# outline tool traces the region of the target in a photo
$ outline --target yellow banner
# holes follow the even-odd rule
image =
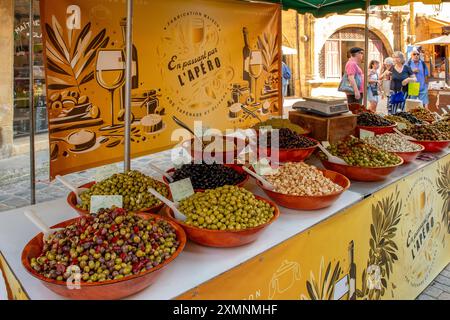
[[[438,162],[431,165],[399,182],[388,187],[332,218],[326,221],[204,284],[182,295],[179,299],[302,299],[308,300],[361,299],[375,300],[380,299],[415,299],[450,261],[450,155]]]
[[[204,126],[221,130],[248,127],[260,120],[281,112],[281,41],[280,36],[281,12],[280,5],[227,0],[173,0],[169,1],[135,0],[132,78],[132,155],[137,156],[165,149],[179,142],[178,137],[172,138],[173,131],[179,128],[174,117],[192,128],[195,120],[202,120]],[[41,0],[41,9],[46,63],[47,103],[49,122],[51,162],[50,177],[122,160],[124,150],[124,103],[126,14],[124,1],[52,0]]]

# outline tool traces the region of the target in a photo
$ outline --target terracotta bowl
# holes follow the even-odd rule
[[[393,172],[399,167],[403,164],[404,160],[399,157],[401,161],[399,164],[391,166],[383,167],[361,167],[345,165],[338,164],[330,162],[326,160],[321,160],[325,168],[329,170],[335,171],[344,175],[351,180],[369,182],[380,181],[384,180]]]
[[[418,151],[406,152],[393,152],[397,155],[403,159],[405,164],[412,162],[425,150],[425,147],[421,145],[422,149],[423,150]]]
[[[84,216],[91,214],[86,210],[81,209],[77,207],[77,200],[76,196],[74,192],[70,192],[67,197],[67,202],[74,210],[78,212],[79,215]],[[162,203],[149,208],[144,208],[139,210],[139,212],[148,213],[157,213],[163,208],[164,204]],[[89,188],[95,184],[97,183],[95,182],[90,182],[78,187],[81,188]]]
[[[397,124],[394,125],[381,127],[365,126],[357,126],[356,129],[356,134],[359,138],[361,128],[362,129],[368,131],[374,132],[376,136],[377,135],[380,135],[388,133],[392,133],[396,131],[393,129],[397,127]]]
[[[233,164],[237,162],[235,160],[239,154],[240,154],[247,144],[245,140],[232,137],[222,137],[226,140],[234,142],[236,146],[234,150],[218,152],[212,152],[210,155],[209,152],[205,152],[205,157],[217,157],[221,163],[230,163],[231,160]],[[194,145],[195,137],[193,139],[186,141],[182,144],[185,149],[189,152],[192,158],[196,161],[202,161],[204,158],[204,150],[195,150],[189,147]]]
[[[432,153],[436,152],[440,152],[444,150],[446,148],[450,146],[450,140],[436,141],[422,141],[416,140],[412,142],[422,145],[426,149],[423,151],[428,152],[432,152]]]
[[[316,140],[308,137],[309,140],[312,140],[315,144],[314,146],[306,148],[288,149],[278,149],[279,157],[278,163],[279,162],[283,163],[290,162],[301,162],[309,158],[314,152],[317,149],[319,142]],[[268,157],[271,157],[272,151],[271,153],[271,148],[267,148],[266,153]],[[258,149],[258,155],[259,153],[259,147]]]
[[[226,164],[223,166],[229,167],[236,171],[240,174],[244,175],[244,179],[235,186],[242,187],[247,183],[249,179],[249,175],[243,170],[241,165],[233,164]],[[174,168],[171,169],[166,172],[170,175],[171,175],[177,170]],[[164,175],[163,178],[163,180],[168,186],[170,183],[166,177]],[[198,192],[202,192],[205,190],[203,189],[197,189],[194,191]]]
[[[316,210],[325,208],[330,206],[349,188],[351,184],[348,178],[339,173],[327,170],[322,170],[318,169],[323,172],[324,176],[342,187],[343,191],[336,192],[321,196],[301,196],[289,195],[275,192],[265,188],[260,181],[256,181],[257,185],[276,203],[281,206],[292,209],[301,210]]]
[[[256,240],[262,231],[276,220],[279,216],[280,212],[276,204],[271,201],[255,195],[257,199],[265,201],[275,208],[274,216],[268,223],[252,228],[238,231],[224,230],[212,230],[197,228],[199,227],[190,226],[174,218],[173,211],[167,207],[165,208],[165,212],[168,218],[172,220],[175,223],[179,224],[185,231],[190,240],[204,246],[212,247],[225,248],[236,247],[251,243]]]
[[[187,241],[185,232],[180,226],[165,218],[157,215],[149,214],[138,214],[144,219],[153,218],[157,220],[166,220],[176,231],[180,244],[175,253],[169,258],[156,267],[143,273],[127,277],[123,279],[107,281],[100,283],[90,283],[80,282],[81,290],[69,290],[65,281],[60,281],[48,279],[36,272],[30,265],[30,260],[40,255],[43,247],[43,234],[41,233],[36,236],[27,244],[23,250],[21,259],[24,267],[33,277],[41,281],[43,285],[57,294],[71,299],[84,300],[107,300],[120,299],[134,294],[146,288],[155,282],[166,266],[172,262],[183,250]],[[78,221],[80,218],[71,219],[54,226],[53,228],[63,228]]]

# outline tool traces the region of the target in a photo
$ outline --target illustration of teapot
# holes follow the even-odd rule
[[[290,262],[285,259],[279,269],[273,274],[270,284],[269,289],[269,295],[268,299],[272,300],[277,292],[280,294],[285,292],[293,286],[295,282],[301,279],[301,273],[299,264],[295,262]]]

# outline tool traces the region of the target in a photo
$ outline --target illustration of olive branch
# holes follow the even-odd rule
[[[370,227],[371,238],[369,242],[370,247],[369,254],[369,260],[367,264],[367,268],[363,271],[362,278],[362,289],[357,291],[358,298],[373,300],[379,300],[385,293],[388,288],[388,280],[392,274],[394,262],[398,260],[397,252],[398,248],[394,240],[401,217],[401,213],[402,201],[400,201],[400,193],[397,188],[393,194],[377,202],[377,204],[372,206],[372,223]],[[381,288],[370,288],[368,284],[368,276],[367,271],[370,266],[379,266],[381,273]]]
[[[61,90],[76,87],[81,94],[80,86],[94,79],[93,63],[99,48],[105,48],[108,44],[110,39],[106,35],[106,29],[101,30],[94,38],[91,29],[91,23],[86,24],[79,33],[73,30],[67,30],[67,43],[64,37],[64,31],[55,16],[52,16],[51,27],[47,22],[45,25],[45,30],[47,37],[46,47],[47,63],[47,68],[56,75],[48,75],[52,83],[47,87],[52,90]]]
[[[450,162],[449,162],[439,167],[438,172],[438,176],[436,180],[438,194],[444,199],[442,210],[442,219],[443,223],[447,226],[448,233],[450,233]]]

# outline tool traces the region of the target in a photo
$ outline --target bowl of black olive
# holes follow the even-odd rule
[[[242,187],[246,184],[249,179],[249,175],[242,169],[242,166],[234,164],[220,164],[214,163],[212,164],[202,163],[183,164],[180,168],[172,168],[166,172],[172,177],[174,181],[179,181],[190,177],[190,179],[194,189],[198,192],[209,189],[215,189],[227,185],[232,185]],[[164,182],[168,184],[170,183],[166,177],[163,177]]]
[[[372,132],[376,135],[379,135],[389,133],[393,133],[395,128],[397,127],[397,123],[389,120],[377,114],[369,112],[363,112],[358,115],[356,133],[359,137],[361,129]]]
[[[278,153],[279,162],[300,162],[309,158],[318,147],[319,142],[311,138],[299,134],[287,128],[282,128],[278,130],[278,146],[273,144],[277,139],[272,139],[272,131],[263,134],[259,137],[258,146],[258,155],[262,154],[261,149],[266,149],[266,155],[271,158],[274,154],[274,151]],[[260,144],[265,141],[264,145]]]

